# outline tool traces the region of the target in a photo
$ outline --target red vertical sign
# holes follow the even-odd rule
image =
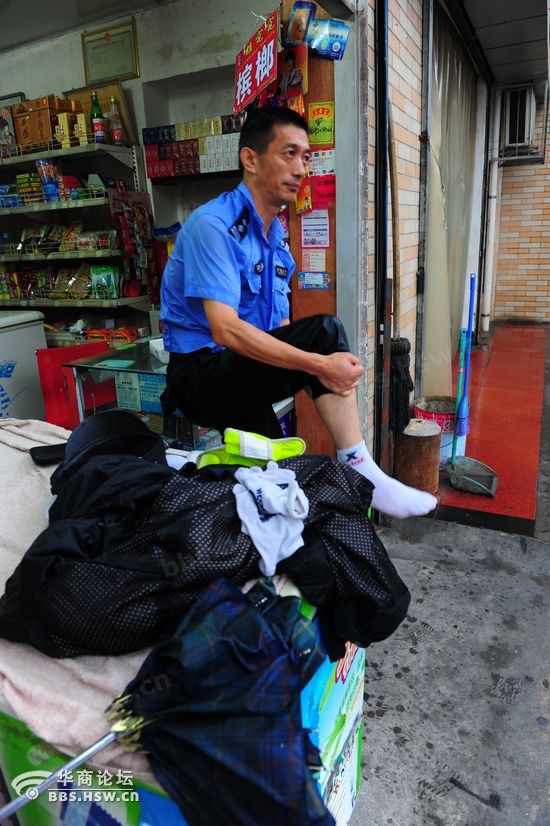
[[[238,113],[248,106],[260,92],[277,78],[278,11],[274,11],[267,16],[264,22],[237,55],[236,62],[234,105],[234,114]]]

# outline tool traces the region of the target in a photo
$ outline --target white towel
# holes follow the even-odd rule
[[[240,468],[234,473],[238,482],[233,489],[236,500],[237,511],[242,523],[242,532],[250,536],[261,557],[259,568],[266,577],[274,575],[278,562],[289,557],[304,544],[302,536],[304,521],[309,511],[309,503],[305,494],[298,484],[294,471],[279,468],[276,462],[269,461],[265,470],[260,467]]]

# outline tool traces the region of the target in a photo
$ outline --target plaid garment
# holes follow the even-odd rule
[[[153,650],[123,694],[129,694],[124,710],[152,721],[141,730],[140,745],[148,754],[155,776],[180,808],[191,826],[333,826],[334,820],[322,800],[311,770],[320,767],[319,755],[301,724],[300,692],[326,656],[312,624],[299,614],[300,600],[295,597],[278,597],[270,580],[261,580],[245,595],[227,580],[217,580],[209,586],[184,618],[174,636]]]

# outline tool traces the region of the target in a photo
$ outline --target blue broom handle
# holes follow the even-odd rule
[[[463,396],[467,398],[468,396],[470,371],[470,362],[471,346],[473,326],[475,287],[476,277],[475,273],[470,273],[470,292],[469,301],[468,324],[466,348],[466,353],[464,377],[463,392]]]
[[[466,340],[467,332],[465,328],[461,329],[459,352],[459,366],[457,380],[457,389],[455,411],[455,424],[452,445],[451,463],[454,467],[456,457],[458,439],[457,424],[460,403],[462,396],[464,374],[465,354]]]

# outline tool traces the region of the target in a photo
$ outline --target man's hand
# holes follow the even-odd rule
[[[364,369],[357,357],[348,352],[337,352],[327,355],[308,352],[276,339],[239,318],[236,311],[228,305],[211,300],[203,300],[205,312],[215,343],[242,355],[270,365],[304,372],[317,377],[329,392],[342,396],[349,396],[358,385]]]
[[[323,369],[315,374],[316,376],[329,391],[337,395],[344,396],[349,396],[358,385],[361,377],[364,373],[364,369],[357,357],[348,352],[336,352],[324,357]]]

